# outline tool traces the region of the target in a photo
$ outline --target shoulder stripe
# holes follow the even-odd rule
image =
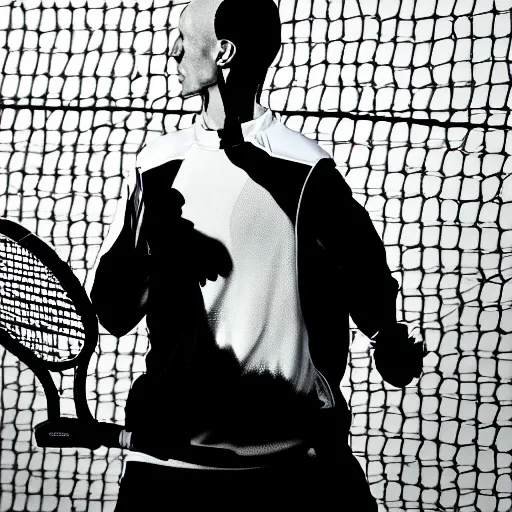
[[[331,157],[317,142],[309,138],[298,132],[293,131],[280,122],[276,120],[269,128],[255,137],[251,142],[265,151],[272,157],[307,165],[314,166],[319,160]]]

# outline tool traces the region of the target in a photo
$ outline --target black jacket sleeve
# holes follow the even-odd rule
[[[92,286],[90,292],[90,297],[100,322],[110,333],[116,336],[123,336],[136,326],[144,316],[148,293],[149,273],[149,257],[147,244],[144,238],[139,239],[137,246],[135,244],[134,207],[134,194],[129,192],[126,186],[124,197],[120,200],[116,216],[97,260]]]
[[[312,213],[317,242],[334,262],[341,273],[344,290],[335,290],[334,293],[345,293],[350,315],[357,326],[366,336],[372,337],[384,326],[396,324],[396,298],[398,290],[398,283],[392,276],[386,260],[385,248],[366,210],[354,199],[351,189],[335,166],[333,159],[322,159],[313,169],[306,185],[310,199],[309,204],[314,205]]]

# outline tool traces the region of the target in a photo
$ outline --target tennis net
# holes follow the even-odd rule
[[[367,341],[355,330],[342,390],[354,412],[350,443],[368,475],[372,491],[385,511],[421,510],[473,512],[509,511],[512,507],[512,331],[512,203],[510,112],[511,1],[505,0],[279,0],[284,35],[282,50],[267,76],[262,102],[277,112],[288,126],[318,141],[333,156],[359,202],[367,208],[384,242],[390,265],[401,286],[398,302],[400,318],[416,325],[429,350],[420,382],[400,391],[382,382],[371,360]],[[0,215],[19,221],[54,246],[84,282],[115,213],[123,179],[142,145],[163,133],[190,126],[201,104],[197,98],[180,99],[176,71],[169,57],[183,3],[154,0],[14,0],[0,5]],[[43,450],[33,447],[31,426],[45,419],[45,401],[31,372],[2,350],[1,359],[0,430],[0,511],[111,511],[115,503],[122,456],[120,450]],[[133,379],[143,371],[147,340],[142,326],[121,341],[103,331],[89,371],[88,394],[95,416],[104,421],[124,422],[124,402]],[[65,410],[73,411],[71,375],[58,376]]]

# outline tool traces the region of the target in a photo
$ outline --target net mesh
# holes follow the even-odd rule
[[[82,320],[69,296],[52,272],[33,254],[8,237],[0,234],[0,327],[19,343],[28,348],[40,359],[51,362],[61,362],[75,358],[80,352],[85,342],[85,333]]]
[[[350,443],[368,476],[372,492],[385,511],[422,510],[476,512],[509,511],[512,507],[512,344],[511,279],[512,211],[510,111],[511,0],[280,0],[284,45],[267,77],[262,102],[280,113],[287,125],[320,142],[333,156],[359,202],[367,208],[385,244],[391,269],[402,287],[397,302],[400,318],[420,327],[428,349],[423,377],[402,391],[383,383],[373,364],[367,340],[355,329],[342,389],[354,412]],[[168,59],[182,5],[166,1],[22,0],[0,6],[0,192],[0,215],[20,221],[53,245],[83,281],[90,270],[116,208],[123,175],[134,166],[136,151],[159,134],[191,125],[199,100],[180,98],[175,65]],[[31,426],[45,418],[44,402],[29,371],[8,354],[2,353],[0,418],[3,431],[0,458],[1,510],[113,510],[123,454],[117,450],[43,452],[32,445]],[[132,381],[143,369],[147,341],[142,327],[120,340],[102,332],[87,384],[91,407],[99,419],[123,423],[126,396]],[[72,409],[70,377],[63,375],[60,384],[64,401]]]

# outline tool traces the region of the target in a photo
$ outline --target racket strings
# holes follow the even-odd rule
[[[29,349],[38,357],[46,361],[57,362],[72,359],[80,353],[85,341],[85,332],[81,317],[77,312],[72,301],[60,283],[50,270],[34,255],[6,236],[0,235],[0,328],[6,331],[21,344]]]

